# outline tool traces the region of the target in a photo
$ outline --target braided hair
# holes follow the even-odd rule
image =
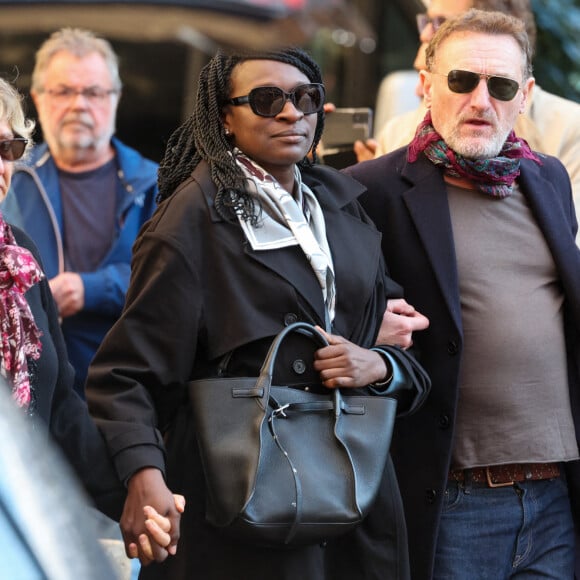
[[[239,214],[243,219],[254,222],[257,218],[253,200],[246,190],[245,177],[232,155],[233,145],[225,134],[222,122],[222,109],[230,98],[232,71],[236,65],[247,60],[272,60],[292,65],[303,73],[313,83],[322,83],[322,77],[319,67],[307,52],[294,46],[277,50],[257,52],[253,51],[230,53],[220,49],[200,73],[196,104],[191,115],[169,138],[164,156],[159,166],[158,179],[159,192],[157,200],[161,201],[171,196],[178,186],[189,177],[202,159],[209,164],[211,178],[217,187],[216,208],[222,217],[229,220]],[[317,162],[316,148],[320,140],[324,125],[324,111],[319,111],[312,147],[312,161],[306,157],[297,163],[300,168]]]

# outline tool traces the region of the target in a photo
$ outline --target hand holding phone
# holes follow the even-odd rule
[[[325,127],[322,137],[322,141],[324,156],[331,155],[339,152],[352,151],[353,147],[355,141],[360,140],[365,141],[372,136],[372,110],[369,108],[337,108],[332,112],[327,113],[325,117]]]

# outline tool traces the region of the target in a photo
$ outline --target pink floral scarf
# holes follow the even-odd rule
[[[17,245],[10,227],[0,214],[0,323],[1,327],[0,344],[0,374],[6,378],[12,386],[13,397],[19,406],[27,409],[31,400],[31,390],[28,363],[28,359],[37,360],[41,352],[41,333],[36,324],[25,296],[26,291],[41,280],[44,275],[30,251]]]

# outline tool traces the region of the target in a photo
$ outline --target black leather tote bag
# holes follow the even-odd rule
[[[328,343],[323,335],[309,324],[299,322],[286,327],[273,341],[258,377],[213,378],[189,382],[189,391],[206,482],[206,517],[209,522],[241,539],[259,544],[292,545],[315,543],[348,532],[365,518],[373,503],[383,474],[397,409],[397,400],[388,396],[347,394],[350,389],[322,389],[328,393],[319,394],[272,384],[273,369],[280,345],[290,333],[301,332],[312,338],[313,352]]]

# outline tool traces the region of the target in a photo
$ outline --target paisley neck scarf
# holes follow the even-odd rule
[[[541,165],[540,159],[531,150],[525,140],[516,137],[512,130],[508,136],[498,156],[493,158],[475,160],[466,158],[449,148],[443,139],[434,128],[431,121],[431,114],[429,110],[424,119],[418,127],[415,136],[408,149],[408,162],[415,162],[420,153],[424,152],[427,158],[436,165],[441,165],[444,169],[445,174],[453,177],[466,178],[473,182],[476,188],[482,192],[493,197],[502,198],[511,195],[514,181],[520,175],[520,158],[530,159]]]
[[[26,291],[41,280],[44,276],[30,251],[17,245],[11,230],[0,213],[0,374],[7,379],[12,388],[13,397],[18,406],[27,408],[31,400],[31,392],[28,359],[37,360],[41,352],[40,331],[37,327],[25,296]]]

